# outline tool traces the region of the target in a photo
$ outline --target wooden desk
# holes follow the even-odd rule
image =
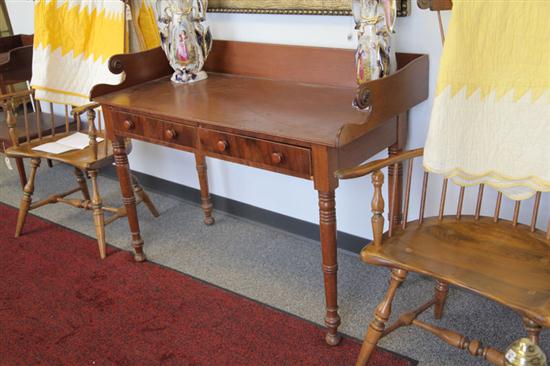
[[[118,175],[129,221],[136,261],[145,260],[124,142],[125,136],[194,153],[199,177],[202,204],[206,224],[213,224],[206,172],[205,155],[301,178],[312,180],[319,197],[320,227],[326,300],[327,344],[336,345],[340,339],[337,330],[340,323],[337,302],[337,280],[335,194],[338,182],[332,173],[338,168],[355,166],[388,146],[392,154],[400,150],[405,142],[407,129],[406,114],[409,109],[428,97],[428,57],[424,55],[398,54],[400,70],[390,77],[372,82],[365,86],[371,93],[361,93],[372,107],[370,113],[356,111],[351,104],[356,94],[353,51],[348,50],[216,41],[207,66],[209,78],[194,85],[173,85],[168,78],[172,72],[160,48],[137,54],[115,56],[110,61],[110,71],[127,74],[124,82],[119,86],[99,85],[92,90],[93,99],[102,104],[105,116],[107,135],[113,142]],[[389,183],[400,191],[399,169],[393,173]],[[397,200],[390,205],[400,205]],[[394,220],[400,219],[396,212]]]

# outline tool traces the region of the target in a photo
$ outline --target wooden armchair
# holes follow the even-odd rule
[[[15,85],[23,85],[22,89],[27,88],[24,84],[26,81],[30,81],[32,75],[33,39],[33,35],[16,35],[18,36],[0,37],[0,90],[1,94],[12,93],[16,91]],[[43,124],[39,125],[31,124],[28,133],[32,139],[38,137],[38,132],[45,133],[51,128],[50,122],[52,117],[57,132],[62,132],[65,128],[65,121],[62,116],[50,115],[46,112],[41,112]],[[28,98],[21,97],[19,103],[12,105],[15,117],[20,143],[24,141],[26,133],[24,127],[23,115],[19,113],[23,103],[29,103]],[[6,123],[0,122],[0,151],[4,151],[8,147],[12,145],[12,143]],[[15,161],[19,176],[21,185],[24,189],[27,179],[22,159],[16,157]],[[34,112],[30,112],[29,117],[34,120]],[[6,114],[4,110],[4,120],[6,120]]]
[[[94,103],[71,109],[69,105],[64,105],[64,127],[62,131],[57,128],[56,123],[53,103],[49,103],[50,109],[50,121],[44,121],[44,115],[41,111],[39,102],[35,102],[37,112],[30,114],[27,103],[22,103],[23,109],[22,115],[25,133],[23,137],[19,136],[14,109],[18,99],[29,98],[34,95],[34,91],[28,90],[9,94],[0,95],[0,103],[7,115],[6,119],[12,146],[6,149],[6,155],[11,158],[30,159],[30,172],[28,181],[24,187],[15,233],[16,238],[21,234],[27,214],[31,210],[48,204],[63,203],[79,208],[93,211],[94,221],[101,259],[106,258],[105,226],[126,215],[125,207],[117,208],[103,206],[97,182],[98,173],[101,168],[113,164],[114,160],[113,148],[108,138],[98,142],[96,138],[105,138],[100,113],[98,120],[98,127],[96,127],[96,109],[100,106]],[[55,194],[39,201],[33,201],[32,196],[34,192],[36,173],[43,159],[55,161],[72,166],[79,186],[64,193]],[[32,149],[39,145],[56,141],[78,131],[86,133],[89,139],[89,146],[81,150],[73,150],[58,155]],[[138,197],[138,202],[144,202],[152,214],[156,217],[160,215],[146,192],[142,189],[135,177],[132,176],[134,191]],[[68,196],[80,191],[83,199],[68,198]],[[42,131],[41,126],[49,122],[51,126],[50,130],[46,132]],[[91,196],[86,181],[86,177],[90,179],[92,186]],[[32,125],[37,133],[37,137],[31,136]],[[105,218],[104,211],[112,213],[111,217]],[[86,113],[87,121],[81,121],[81,116]],[[74,116],[75,123],[71,123],[72,119],[70,115]]]
[[[445,215],[448,179],[443,179],[438,217],[425,218],[426,199],[429,176],[428,172],[424,172],[421,191],[419,220],[408,221],[414,158],[423,156],[423,149],[409,151],[355,168],[337,171],[336,176],[340,179],[349,179],[371,174],[374,187],[372,210],[373,243],[362,250],[360,258],[367,263],[391,268],[391,281],[386,295],[376,309],[373,320],[369,327],[356,365],[365,366],[380,338],[401,327],[413,325],[432,333],[451,345],[483,358],[496,365],[505,365],[504,354],[493,348],[484,346],[477,340],[471,340],[456,332],[433,325],[418,319],[419,315],[433,306],[435,320],[442,317],[449,284],[470,290],[513,309],[522,316],[529,338],[537,344],[541,327],[550,327],[550,229],[545,233],[535,229],[542,195],[540,191],[536,195],[530,222],[525,225],[518,222],[521,202],[516,202],[512,221],[500,219],[500,212],[503,196],[499,193],[496,200],[493,217],[481,217],[483,201],[484,185],[479,186],[475,212],[468,214],[463,212],[464,195],[466,188],[461,187],[455,215]],[[435,296],[420,307],[402,315],[391,326],[386,326],[391,312],[392,303],[397,289],[411,271],[435,278]],[[397,169],[402,163],[407,163],[407,168],[402,220],[400,226],[389,221],[389,230],[384,234],[384,200],[382,194],[384,175],[380,170],[386,167]],[[395,190],[389,195],[394,202],[397,194]]]

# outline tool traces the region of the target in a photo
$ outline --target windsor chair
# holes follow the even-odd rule
[[[481,217],[484,191],[484,185],[479,186],[475,211],[468,215],[463,212],[465,188],[461,186],[455,215],[444,215],[449,179],[443,179],[438,217],[425,218],[425,212],[429,173],[424,171],[422,182],[419,219],[409,222],[408,217],[412,183],[413,160],[423,155],[423,148],[404,152],[386,159],[374,161],[359,167],[336,171],[338,179],[347,179],[371,175],[374,188],[372,207],[373,244],[365,247],[360,254],[365,263],[391,268],[391,278],[388,290],[384,298],[377,307],[360,352],[356,365],[365,366],[379,340],[400,327],[413,325],[432,333],[451,345],[466,350],[474,356],[482,357],[494,365],[505,365],[504,354],[494,348],[482,346],[478,340],[470,340],[457,332],[433,325],[418,319],[418,316],[433,306],[435,319],[440,319],[443,315],[449,285],[463,287],[504,305],[521,314],[530,339],[537,344],[542,327],[550,327],[550,221],[546,234],[536,228],[542,193],[536,193],[530,222],[526,224],[519,223],[521,201],[516,201],[512,221],[500,218],[503,195],[499,192],[495,203],[493,217]],[[395,323],[386,326],[391,313],[391,308],[397,289],[406,279],[408,272],[415,272],[435,278],[435,296],[426,303],[415,309],[400,316]],[[384,175],[381,170],[386,167],[399,168],[400,164],[407,164],[405,192],[401,224],[397,225],[390,220],[388,232],[384,233],[384,200],[382,194]],[[390,194],[394,199],[397,193],[394,189]]]
[[[360,254],[365,263],[391,268],[391,278],[386,295],[376,308],[374,318],[370,324],[355,366],[365,366],[380,339],[399,328],[412,325],[434,334],[447,343],[482,358],[495,365],[503,366],[508,364],[503,353],[493,347],[483,346],[479,340],[471,340],[458,332],[434,325],[419,319],[419,315],[433,307],[435,320],[442,318],[447,297],[449,285],[465,288],[510,308],[521,316],[530,340],[537,345],[542,327],[550,328],[550,220],[545,233],[536,227],[543,192],[536,192],[530,222],[520,223],[521,200],[515,202],[512,221],[501,218],[502,193],[497,193],[493,217],[481,216],[485,186],[479,184],[475,211],[463,213],[463,207],[466,188],[461,186],[454,215],[445,215],[449,179],[442,179],[438,216],[426,218],[425,212],[429,173],[424,171],[421,187],[419,216],[417,220],[408,221],[414,159],[423,157],[423,148],[400,153],[389,158],[371,162],[359,167],[340,170],[334,174],[340,179],[348,179],[371,175],[374,188],[372,211],[373,244],[365,247]],[[415,272],[435,278],[435,295],[424,304],[402,315],[392,324],[387,326],[397,289],[406,279],[408,272]],[[389,221],[388,231],[384,234],[384,200],[382,194],[384,179],[383,168],[400,172],[405,164],[407,168],[403,208],[391,203],[396,201],[397,189],[392,189],[389,195],[391,218],[394,210],[403,213],[401,222]],[[418,0],[419,8],[437,11],[441,41],[446,42],[440,10],[452,10],[452,0]]]
[[[4,37],[0,37],[0,92],[3,94],[26,88],[25,81],[30,81],[32,74],[32,61],[33,49],[32,47],[33,35],[16,35],[18,36]],[[0,143],[2,151],[7,147],[11,146],[11,141],[6,123],[0,123]],[[32,138],[38,137],[38,128],[41,132],[50,129],[49,122],[52,116],[44,116],[43,120],[48,122],[39,127],[32,124],[29,132]],[[26,174],[22,159],[15,159],[16,167],[18,171],[21,185],[23,189],[27,181]],[[22,114],[16,113],[18,130],[21,137],[20,142],[24,141],[24,124]],[[54,116],[54,123],[59,133],[65,128],[63,118],[59,116]],[[22,98],[18,104],[14,106],[14,110],[21,110],[21,103],[29,103],[28,99]],[[51,165],[51,161],[48,161],[48,165]],[[4,112],[4,119],[7,117]]]
[[[12,144],[5,152],[10,158],[30,159],[30,172],[28,180],[24,187],[15,232],[15,237],[20,237],[28,211],[50,204],[63,203],[79,208],[93,211],[93,215],[100,255],[103,260],[106,256],[105,226],[126,215],[124,207],[116,208],[103,205],[97,182],[98,171],[102,168],[113,164],[114,160],[113,148],[108,138],[98,142],[96,138],[104,138],[104,131],[101,116],[99,113],[96,127],[96,110],[100,106],[94,103],[74,108],[68,105],[63,105],[64,113],[64,130],[60,132],[55,123],[54,103],[49,103],[50,131],[43,131],[39,127],[44,125],[44,115],[41,110],[41,102],[35,102],[36,112],[31,114],[27,103],[23,103],[23,111],[22,115],[25,133],[23,137],[19,136],[14,109],[19,99],[30,99],[34,94],[34,90],[26,90],[18,92],[0,95],[0,103],[7,115],[6,119]],[[78,187],[62,193],[52,195],[47,198],[37,201],[32,201],[37,171],[43,159],[56,161],[73,167]],[[32,149],[45,143],[54,142],[76,132],[83,132],[87,134],[89,139],[89,146],[81,150],[73,150],[58,155]],[[155,217],[160,215],[148,195],[142,188],[135,177],[131,176],[134,193],[138,196],[138,203],[143,202]],[[83,194],[81,199],[67,197],[77,192]],[[33,123],[37,132],[37,137],[31,137],[31,130]],[[88,188],[86,178],[90,179],[92,186],[91,194]],[[87,121],[81,120],[81,115],[86,113]],[[105,218],[104,211],[111,213],[111,217]],[[128,139],[126,149],[132,149]],[[71,121],[72,114],[75,124]]]

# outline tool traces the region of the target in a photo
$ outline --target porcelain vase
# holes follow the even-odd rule
[[[206,72],[202,70],[212,46],[212,37],[209,28],[202,25],[206,17],[207,0],[156,0],[157,17],[162,47],[166,54],[170,64],[174,70],[171,80],[175,83],[190,83],[199,81],[207,78]]]

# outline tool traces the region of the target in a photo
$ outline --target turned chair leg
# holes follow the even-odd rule
[[[151,213],[154,217],[159,217],[160,215],[154,204],[147,193],[144,191],[136,177],[133,174],[131,177],[132,181],[133,189],[135,193],[142,201],[147,207]]]
[[[16,226],[15,237],[20,237],[26,218],[32,202],[32,196],[34,192],[34,186],[36,175],[37,170],[40,165],[41,160],[34,157],[31,161],[31,169],[29,177],[24,189],[23,197],[21,201],[19,210],[17,223]]]
[[[526,317],[523,317],[524,326],[527,332],[529,337],[535,344],[539,344],[539,338],[542,327],[537,323],[530,319]]]
[[[93,214],[94,222],[100,255],[101,259],[104,259],[106,256],[106,248],[105,233],[104,216],[101,198],[99,192],[97,181],[97,170],[89,170],[88,174],[91,180],[92,186],[92,201],[91,199]]]
[[[388,290],[383,300],[377,307],[375,311],[374,318],[369,327],[360,351],[360,353],[355,366],[366,366],[370,357],[382,335],[391,312],[392,303],[397,289],[401,283],[405,281],[407,274],[406,270],[398,269],[393,269]]]
[[[24,163],[22,158],[14,158],[18,172],[22,189],[24,189],[27,183],[27,177],[26,175]]]
[[[74,172],[75,175],[81,191],[85,200],[90,201],[90,196],[88,188],[83,172],[79,169],[75,167]]]
[[[447,297],[448,293],[448,284],[444,282],[437,280],[435,288],[435,299],[436,301],[434,307],[434,315],[435,319],[441,319],[443,315],[443,312]]]

